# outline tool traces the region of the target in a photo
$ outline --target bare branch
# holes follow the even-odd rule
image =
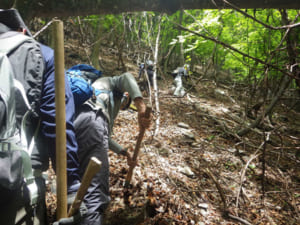
[[[276,30],[286,29],[290,29],[300,26],[300,22],[298,23],[287,25],[279,27],[274,27],[264,23],[261,21],[250,15],[233,4],[225,0],[223,0],[223,2],[231,7],[245,16],[250,18],[256,22],[260,24],[269,29]]]

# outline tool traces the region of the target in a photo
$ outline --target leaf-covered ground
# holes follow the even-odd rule
[[[112,203],[107,213],[107,224],[238,224],[242,222],[252,224],[299,224],[300,199],[299,172],[299,160],[295,156],[295,152],[284,149],[274,149],[268,144],[262,145],[264,140],[261,135],[251,134],[245,138],[245,143],[236,140],[223,130],[219,121],[233,124],[231,117],[242,108],[230,102],[225,103],[213,97],[206,97],[206,93],[202,93],[202,97],[196,97],[174,98],[170,95],[168,90],[160,90],[160,124],[159,133],[153,138],[154,122],[151,129],[147,131],[139,157],[139,166],[135,168],[133,187],[129,191],[129,201],[125,205],[123,184],[126,176],[127,168],[125,160],[112,153],[110,154],[111,170],[111,185]],[[115,137],[121,144],[134,146],[138,131],[136,119],[136,112],[128,111],[120,113],[115,126]],[[266,171],[262,182],[262,151],[265,147]],[[253,146],[246,146],[248,137]],[[295,139],[293,145],[297,146],[299,139]],[[230,215],[237,217],[230,219]],[[283,126],[289,126],[286,124],[279,124]]]
[[[244,137],[237,137],[233,132],[252,121],[243,114],[245,103],[241,101],[243,92],[236,92],[233,88],[219,87],[209,80],[201,82],[187,95],[183,98],[175,98],[170,90],[172,83],[172,79],[166,75],[159,81],[159,115],[153,104],[154,116],[151,128],[146,131],[140,151],[138,165],[134,170],[130,188],[125,189],[124,184],[128,169],[126,159],[111,152],[109,153],[110,165],[110,181],[111,203],[105,215],[105,224],[115,225],[154,224],[158,225],[177,224],[201,225],[211,224],[300,224],[300,160],[299,156],[300,130],[300,114],[281,105],[273,113],[274,124],[271,130],[266,128],[254,129]],[[138,133],[137,112],[131,109],[126,111],[121,111],[115,123],[113,137],[123,145],[134,148]],[[53,203],[56,199],[49,191],[48,198],[49,217],[53,214]],[[129,61],[125,63],[131,72],[137,77],[137,66]],[[112,69],[116,60],[109,61],[110,57],[104,57],[108,66]],[[154,136],[155,122],[159,116],[159,127],[158,134]],[[149,97],[144,99],[149,102]]]

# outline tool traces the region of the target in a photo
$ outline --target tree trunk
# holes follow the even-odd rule
[[[184,50],[183,43],[184,42],[180,41],[180,57],[179,55],[180,62],[180,66],[183,66],[185,62],[184,54]],[[179,24],[182,25],[183,15],[183,10],[180,10]],[[179,36],[182,36],[182,30],[180,30]]]
[[[101,70],[99,62],[99,51],[101,43],[100,39],[101,39],[102,34],[102,30],[101,21],[99,17],[97,32],[95,43],[92,47],[92,51],[91,60],[92,64],[97,70]]]
[[[126,71],[126,67],[123,60],[123,52],[125,44],[125,34],[126,30],[124,25],[123,30],[123,32],[121,36],[119,37],[116,36],[115,39],[115,44],[117,48],[118,60],[118,69],[120,69],[124,72]],[[120,65],[121,63],[121,67]],[[124,17],[123,18],[124,20]]]
[[[299,34],[299,29],[293,29],[288,33],[286,41],[287,43],[287,49],[289,60],[290,66],[290,70],[297,79],[295,81],[298,87],[300,88],[300,69],[297,62],[298,55],[298,38],[297,38]],[[286,10],[280,10],[280,11],[282,18],[284,24],[288,24],[291,22],[288,20],[288,16]],[[299,93],[300,95],[300,90]]]
[[[155,47],[154,57],[154,61],[155,65],[153,78],[154,94],[155,103],[156,109],[157,118],[156,119],[156,124],[154,134],[154,136],[158,134],[159,129],[160,125],[160,112],[158,94],[157,77],[157,72],[158,70],[156,64],[157,66],[158,59],[159,41],[160,37],[161,23],[161,18],[162,16],[160,14],[159,19],[158,30]]]
[[[266,116],[270,114],[280,98],[283,94],[286,89],[289,85],[291,81],[291,79],[289,76],[283,75],[284,77],[284,79],[281,85],[281,87],[277,94],[271,101],[270,105],[266,108],[265,113],[264,113],[255,120],[250,126],[239,131],[236,133],[240,136],[246,135],[248,133],[254,128],[258,126],[265,117]]]

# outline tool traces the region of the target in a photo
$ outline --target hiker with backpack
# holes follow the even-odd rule
[[[35,41],[23,21],[17,10],[13,9],[0,10],[0,71],[1,75],[0,110],[0,180],[1,186],[0,219],[10,225],[17,223],[16,218],[18,218],[26,224],[45,224],[45,215],[40,218],[40,214],[45,214],[45,184],[41,173],[49,168],[49,156],[55,171],[55,93],[54,70],[54,51],[49,47]],[[66,101],[67,175],[68,194],[75,194],[80,185],[79,166],[77,155],[77,144],[73,125],[74,111],[73,95],[66,79],[65,95]],[[26,142],[33,139],[35,143],[34,148],[28,152],[29,146]],[[36,179],[37,186],[35,192],[31,192],[30,188]],[[38,195],[39,199],[33,202],[33,194]],[[13,174],[14,181],[6,176]],[[6,197],[4,193],[12,194]],[[25,138],[21,137],[25,132]],[[17,155],[19,151],[21,156]],[[5,182],[14,182],[6,184]]]
[[[171,74],[174,78],[173,84],[174,84],[173,88],[174,92],[173,95],[176,96],[183,97],[185,95],[185,91],[182,82],[182,77],[186,77],[185,78],[186,81],[189,74],[189,66],[190,65],[186,64],[182,67],[177,67]]]
[[[126,156],[129,164],[133,163],[129,154],[126,149],[113,140],[111,138],[114,123],[119,111],[128,108],[133,100],[138,112],[138,121],[140,127],[149,127],[151,119],[145,119],[145,114],[146,106],[143,100],[141,92],[133,75],[128,72],[118,76],[98,78],[92,85],[95,90],[95,98],[91,98],[78,108],[77,115],[74,122],[78,147],[78,156],[80,163],[80,171],[83,175],[90,157],[95,156],[101,160],[102,164],[100,171],[94,177],[85,197],[85,204],[88,210],[87,216],[83,220],[83,224],[102,224],[102,216],[110,201],[109,190],[109,169],[108,150],[110,149],[119,154]]]
[[[138,80],[140,80],[143,74],[144,74],[145,72],[148,77],[151,87],[153,87],[153,82],[154,68],[154,64],[152,60],[146,60],[146,63],[141,63],[139,67],[139,73]]]

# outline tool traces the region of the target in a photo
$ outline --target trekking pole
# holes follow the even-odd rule
[[[56,124],[56,172],[57,194],[57,219],[66,218],[67,216],[67,187],[66,164],[66,134],[65,97],[65,93],[64,58],[64,41],[63,26],[63,22],[59,20],[55,20],[53,24],[54,47],[55,67],[55,92]]]
[[[139,133],[139,134],[134,151],[133,157],[133,161],[136,161],[138,156],[141,143],[146,129],[143,127],[142,127]],[[130,183],[133,173],[133,172],[135,165],[131,165],[127,174],[127,176],[125,182],[125,187],[128,187]],[[145,115],[146,118],[150,118],[150,116],[152,109],[150,106],[147,106],[146,110]]]
[[[80,186],[77,192],[74,200],[68,212],[68,217],[70,217],[74,215],[79,209],[82,202],[84,198],[84,196],[93,178],[97,172],[99,172],[100,169],[102,164],[100,160],[99,161],[96,157],[92,157],[89,162],[89,163],[85,172]]]

